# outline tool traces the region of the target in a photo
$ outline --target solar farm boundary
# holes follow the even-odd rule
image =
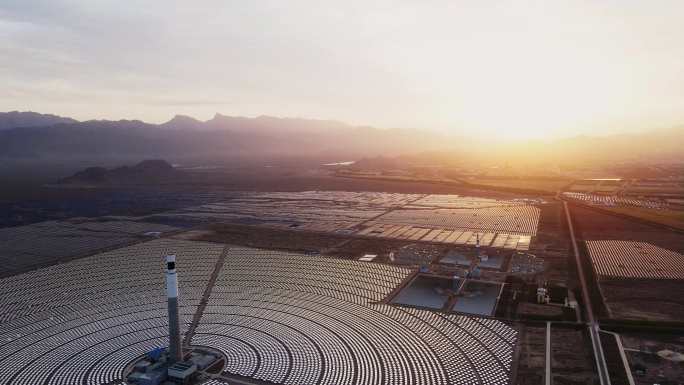
[[[570,205],[595,211],[604,214],[635,222],[653,227],[659,228],[680,234],[684,235],[684,229],[671,226],[662,223],[651,221],[646,219],[633,216],[626,214],[614,212],[608,209],[602,207],[589,205],[578,201],[572,200],[568,200],[564,199],[559,195],[559,199],[566,203]]]
[[[347,175],[340,173],[335,173],[336,178],[358,179],[362,179],[403,183],[422,183],[446,186],[461,189],[469,190],[470,193],[480,191],[488,191],[500,193],[509,193],[523,195],[546,196],[554,196],[554,191],[511,187],[472,183],[462,179],[444,180],[423,179],[419,178],[407,180],[384,176],[371,176],[367,177],[363,176]],[[456,192],[451,193],[456,194]]]
[[[68,256],[51,261],[34,264],[23,270],[11,272],[7,272],[0,270],[0,279],[22,274],[48,267],[66,263],[85,258],[94,256],[99,254],[148,242],[152,240],[170,237],[189,231],[196,228],[180,228],[176,230],[165,232],[159,237],[153,237],[141,235],[132,235],[136,238],[128,242],[109,246],[81,253]],[[153,222],[144,222],[147,223],[156,224]]]

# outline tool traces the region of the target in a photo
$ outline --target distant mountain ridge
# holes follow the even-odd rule
[[[202,121],[185,115],[176,115],[169,121],[159,125],[160,127],[168,129],[188,129],[211,130],[227,130],[237,132],[265,133],[274,131],[285,132],[323,132],[333,130],[348,130],[356,128],[372,129],[367,126],[358,127],[352,126],[342,122],[330,120],[295,118],[282,118],[263,115],[253,118],[234,116],[229,116],[216,113],[213,118],[206,121]]]
[[[93,185],[112,184],[149,183],[161,180],[165,180],[178,175],[173,166],[164,160],[155,159],[153,160],[145,160],[133,166],[124,166],[111,169],[107,169],[103,167],[90,167],[71,176],[63,179],[57,183],[67,185]]]
[[[271,157],[324,158],[330,161],[406,155],[430,152],[448,154],[454,161],[493,162],[614,162],[627,161],[684,162],[684,126],[642,133],[592,137],[582,136],[552,141],[505,142],[480,140],[407,129],[380,129],[368,126],[353,126],[339,121],[261,116],[254,118],[228,116],[217,113],[212,119],[201,121],[188,116],[178,115],[165,123],[151,124],[136,120],[93,120],[81,122],[68,118],[32,113],[17,113],[30,119],[24,119],[21,124],[31,125],[0,130],[0,159],[42,161],[65,160],[112,161],[108,164],[119,164],[135,160],[153,158],[167,159],[175,162],[198,161],[233,161],[247,158],[261,160]],[[18,116],[16,112],[0,113],[0,117]]]
[[[26,112],[14,111],[8,112],[0,112],[0,130],[23,127],[33,127],[50,126],[58,124],[66,124],[77,123],[78,121],[74,119],[50,114],[42,114],[29,111]]]
[[[300,157],[323,156],[350,158],[383,153],[398,154],[411,151],[416,147],[438,146],[445,142],[436,137],[417,131],[353,126],[334,121],[293,118],[279,118],[264,116],[254,118],[234,117],[217,114],[206,123],[187,116],[178,115],[169,121],[161,124],[151,124],[136,120],[122,120],[118,121],[96,120],[55,125],[47,127],[26,127],[0,131],[0,158],[47,159],[93,159],[106,158],[124,160],[147,158],[151,157],[169,159],[250,157],[269,156],[295,156]]]

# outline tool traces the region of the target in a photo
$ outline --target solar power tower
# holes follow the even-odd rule
[[[182,361],[182,351],[180,333],[180,329],[178,303],[178,285],[175,265],[176,255],[166,255],[166,282],[168,306],[169,340],[169,358],[171,363]]]

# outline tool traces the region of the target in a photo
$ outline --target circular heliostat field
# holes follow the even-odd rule
[[[122,382],[128,364],[150,350],[169,344],[162,255],[176,253],[180,288],[181,332],[189,344],[212,347],[225,356],[225,373],[285,384],[508,384],[517,331],[497,320],[388,305],[380,302],[413,272],[409,269],[389,265],[169,239],[159,239],[0,280],[0,384],[109,384]]]

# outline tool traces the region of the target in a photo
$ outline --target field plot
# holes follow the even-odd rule
[[[0,229],[0,276],[6,276],[27,270],[33,267],[54,263],[64,258],[75,257],[95,252],[102,249],[126,244],[144,238],[146,233],[155,232],[168,232],[178,230],[170,226],[125,220],[83,220],[79,221],[51,221],[38,223],[30,225]]]
[[[680,333],[669,334],[651,334],[643,333],[639,334],[633,333],[628,334],[622,333],[622,341],[625,348],[626,352],[636,385],[651,385],[657,383],[664,383],[663,378],[672,379],[680,379],[684,378],[684,362],[681,361],[684,353],[684,339]]]
[[[520,202],[465,198],[448,195],[431,195],[420,199],[410,205],[390,211],[366,223],[364,228],[355,234],[362,236],[399,239],[459,245],[475,245],[479,242],[481,246],[522,250],[529,250],[532,237],[536,234],[541,210],[535,206]],[[450,205],[454,208],[434,208],[438,206],[445,207]]]
[[[684,195],[684,185],[681,181],[665,180],[639,180],[627,186],[624,192],[625,195],[638,195],[645,196],[643,195],[664,197],[673,196],[680,196]]]
[[[520,349],[520,353],[518,358],[517,375],[515,385],[538,385],[544,383],[545,361],[545,347],[546,343],[545,339],[546,331],[546,327],[539,327],[520,325],[520,332],[518,336]]]
[[[588,336],[585,332],[579,329],[568,327],[552,327],[551,332],[551,370],[552,376],[551,383],[558,385],[572,385],[576,384],[599,385],[600,383],[594,367],[594,359]],[[616,382],[610,382],[616,384]]]
[[[681,280],[655,279],[620,279],[605,279],[600,282],[600,288],[606,308],[608,317],[612,319],[640,320],[653,321],[680,322],[684,317],[684,286]]]
[[[372,221],[366,224],[366,227],[356,233],[359,236],[415,241],[429,242],[445,244],[462,245],[475,245],[479,242],[480,246],[486,246],[496,248],[514,249],[521,251],[529,250],[532,237],[525,235],[469,231],[427,227],[424,226],[418,227],[407,225],[399,225],[383,224]]]
[[[245,197],[183,209],[169,213],[155,215],[156,220],[173,222],[177,220],[200,223],[213,222],[239,224],[260,225],[277,228],[332,232],[341,232],[361,222],[381,214],[386,211],[387,207],[361,200],[355,201],[348,197],[347,200],[339,200],[323,199],[326,195],[315,199],[307,198],[312,194],[300,193],[273,193],[278,199],[262,193],[259,197]],[[386,203],[391,204],[395,201],[387,197]],[[370,202],[378,201],[377,197]]]
[[[567,190],[578,193],[588,193],[597,192],[605,194],[609,194],[616,193],[625,187],[630,182],[620,179],[585,179],[583,180],[578,180],[571,183]]]
[[[409,269],[394,266],[242,248],[231,248],[211,294],[209,301],[193,339],[193,343],[211,346],[224,351],[230,357],[227,372],[285,384],[508,384],[516,332],[500,321],[420,310],[375,303],[384,298],[410,273]]]
[[[684,255],[646,243],[615,240],[599,240],[595,241],[585,241],[595,270],[601,278],[631,278],[654,279],[684,279]]]
[[[503,200],[479,197],[472,197],[456,195],[433,194],[431,195],[427,195],[411,203],[412,206],[421,206],[437,208],[467,208],[471,209],[480,208],[489,208],[496,207],[517,206],[532,203],[539,203],[539,200],[521,199]]]
[[[389,238],[413,241],[423,240],[432,242],[475,245],[478,239],[481,245],[522,250],[529,249],[531,237],[536,234],[541,209],[533,205],[540,200],[500,200],[449,195],[428,195],[363,192],[306,191],[294,192],[242,193],[229,200],[196,206],[146,217],[148,221],[163,223],[205,224],[215,223],[262,226],[287,230],[298,230],[344,234],[356,234],[362,236]],[[357,232],[357,225],[375,219]]]
[[[256,193],[251,197],[265,199],[298,200],[318,200],[355,203],[385,207],[404,205],[421,197],[422,195],[393,193],[367,192],[322,191],[305,191],[303,192],[278,192]]]
[[[0,379],[0,384],[104,384],[121,379],[125,365],[137,356],[168,343],[167,307],[162,256],[168,253],[176,253],[181,295],[179,307],[183,334],[195,312],[218,258],[224,249],[222,245],[164,239],[149,242],[14,276],[0,280]]]
[[[653,209],[666,209],[668,206],[666,202],[658,200],[640,199],[636,198],[608,195],[601,195],[585,193],[571,192],[562,192],[563,197],[572,200],[578,201],[582,203],[594,206],[613,207],[633,207]]]
[[[457,209],[427,209],[423,210],[409,209],[394,210],[376,219],[376,222],[385,224],[421,226],[436,228],[452,229],[466,229],[471,231],[490,232],[498,232],[529,235],[536,234],[540,210],[533,206],[504,206],[470,209],[465,208]]]
[[[503,178],[495,177],[479,176],[477,177],[470,177],[465,180],[470,184],[480,186],[499,188],[503,188],[504,190],[511,189],[521,190],[523,192],[537,192],[554,193],[569,184],[570,180],[566,179],[545,178],[523,177],[517,177]]]

